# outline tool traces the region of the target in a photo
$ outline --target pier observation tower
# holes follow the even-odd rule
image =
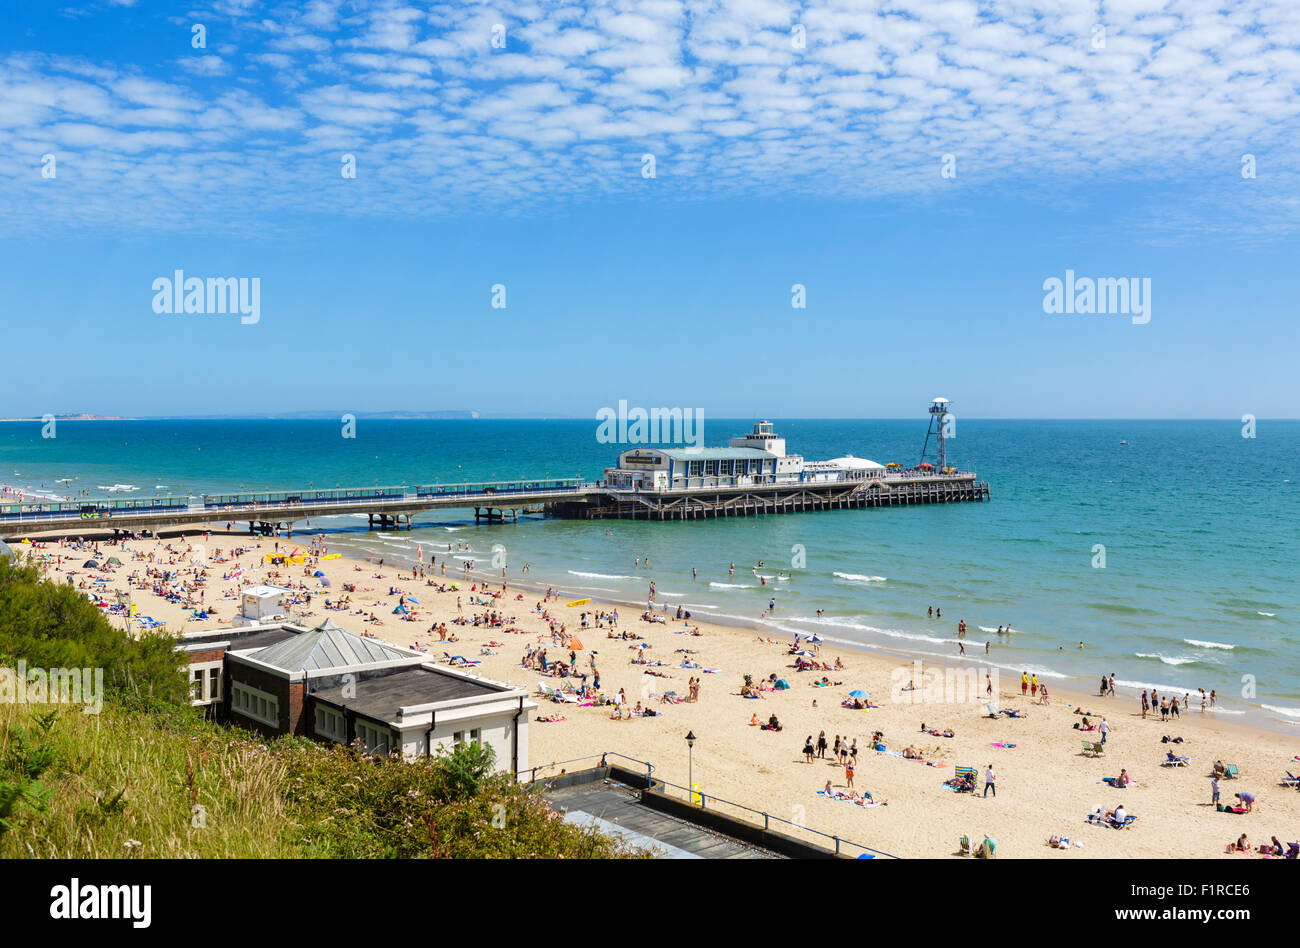
[[[923,449],[920,463],[924,463],[931,459],[937,469],[942,472],[947,466],[945,422],[950,409],[950,403],[947,398],[935,397],[929,409],[930,421]],[[932,439],[934,443],[933,451],[931,447]]]

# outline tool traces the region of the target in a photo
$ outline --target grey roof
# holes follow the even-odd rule
[[[414,659],[419,657],[368,638],[346,631],[328,618],[313,630],[299,634],[256,652],[249,656],[257,661],[287,670],[315,670],[371,664],[400,659]]]
[[[398,709],[427,703],[475,697],[502,692],[503,688],[420,667],[387,674],[363,678],[347,687],[356,694],[344,698],[342,686],[313,691],[312,695],[340,707],[346,707],[367,717],[386,722],[395,719]]]
[[[683,448],[660,449],[664,454],[676,460],[760,459],[775,459],[777,455],[760,449],[744,447],[713,447],[697,449]]]

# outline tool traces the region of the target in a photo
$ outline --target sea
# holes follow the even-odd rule
[[[1012,682],[1026,669],[1048,682],[1090,690],[1104,673],[1126,694],[1154,686],[1166,694],[1217,690],[1217,714],[1290,729],[1300,725],[1300,577],[1300,421],[1259,421],[1252,432],[1241,421],[983,420],[962,417],[949,444],[949,460],[990,483],[990,502],[806,513],[688,522],[576,521],[527,516],[514,523],[475,526],[472,510],[434,512],[417,518],[411,531],[370,533],[364,514],[298,524],[296,536],[324,531],[331,547],[400,564],[449,558],[447,576],[457,575],[468,558],[486,569],[495,550],[513,579],[643,610],[653,580],[658,604],[680,605],[697,618],[767,627],[772,635],[809,634],[918,659],[992,666]],[[601,443],[595,420],[361,420],[350,438],[341,420],[242,420],[60,421],[50,438],[40,422],[0,423],[0,485],[36,496],[196,496],[202,493],[600,476],[629,445]],[[919,462],[927,425],[924,418],[891,420],[773,419],[789,450],[813,461],[847,455],[909,465]],[[709,419],[704,432],[709,445],[749,431],[754,419]],[[959,656],[957,623],[966,621],[965,658]]]

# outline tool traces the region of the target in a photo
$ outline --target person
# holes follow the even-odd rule
[[[1115,678],[1113,673],[1109,676],[1108,683],[1108,689],[1107,694],[1113,698],[1115,695]]]
[[[1141,698],[1141,715],[1144,720],[1146,718],[1149,708],[1149,699],[1147,691],[1144,688]]]
[[[1233,851],[1246,852],[1250,851],[1250,845],[1248,839],[1247,834],[1243,832],[1235,844],[1230,843],[1228,847],[1228,851]]]
[[[1128,786],[1130,779],[1126,769],[1122,768],[1119,776],[1115,779],[1114,784],[1117,788],[1124,788]]]
[[[1103,717],[1099,725],[1100,737],[1100,743],[1106,743],[1109,727],[1107,720]]]
[[[1104,696],[1107,694],[1108,686],[1108,682],[1106,676],[1102,674],[1100,681],[1100,685],[1099,692],[1100,696]]]
[[[1022,689],[1022,696],[1027,694],[1029,678],[1027,671],[1023,671],[1021,679]]]
[[[1107,811],[1106,818],[1114,823],[1123,825],[1127,818],[1127,813],[1122,803],[1113,810]]]
[[[1036,697],[1038,692],[1039,684],[1036,673],[1031,675],[1030,684],[1030,692],[1031,698]]]
[[[1255,798],[1252,793],[1243,791],[1235,794],[1235,797],[1239,800],[1239,805],[1243,807],[1247,813],[1251,812]]]
[[[983,797],[987,797],[991,789],[996,799],[996,788],[995,784],[996,780],[993,764],[989,763],[985,772],[985,785]]]
[[[811,765],[814,760],[815,752],[812,735],[808,735],[803,752],[807,762]]]
[[[1218,805],[1220,801],[1220,786],[1218,773],[1216,772],[1212,778],[1211,782],[1212,796],[1212,805]]]
[[[1179,701],[1175,695],[1171,700],[1170,709],[1170,713],[1171,717],[1179,717]]]
[[[934,611],[934,607],[932,605],[928,607],[927,614],[929,618],[933,618]]]
[[[850,762],[845,766],[847,787],[852,790],[854,786],[854,766],[852,762]]]
[[[825,759],[828,744],[826,739],[824,729],[819,734],[817,742],[817,757]]]

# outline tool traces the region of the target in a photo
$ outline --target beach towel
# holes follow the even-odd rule
[[[1013,743],[995,742],[991,742],[990,746],[999,748],[1010,749],[1015,748],[1017,745]]]
[[[843,796],[835,795],[828,797],[825,791],[817,791],[816,795],[839,802],[855,802]],[[864,808],[871,808],[885,805],[881,802],[870,800],[872,801],[858,802],[854,804]]]

